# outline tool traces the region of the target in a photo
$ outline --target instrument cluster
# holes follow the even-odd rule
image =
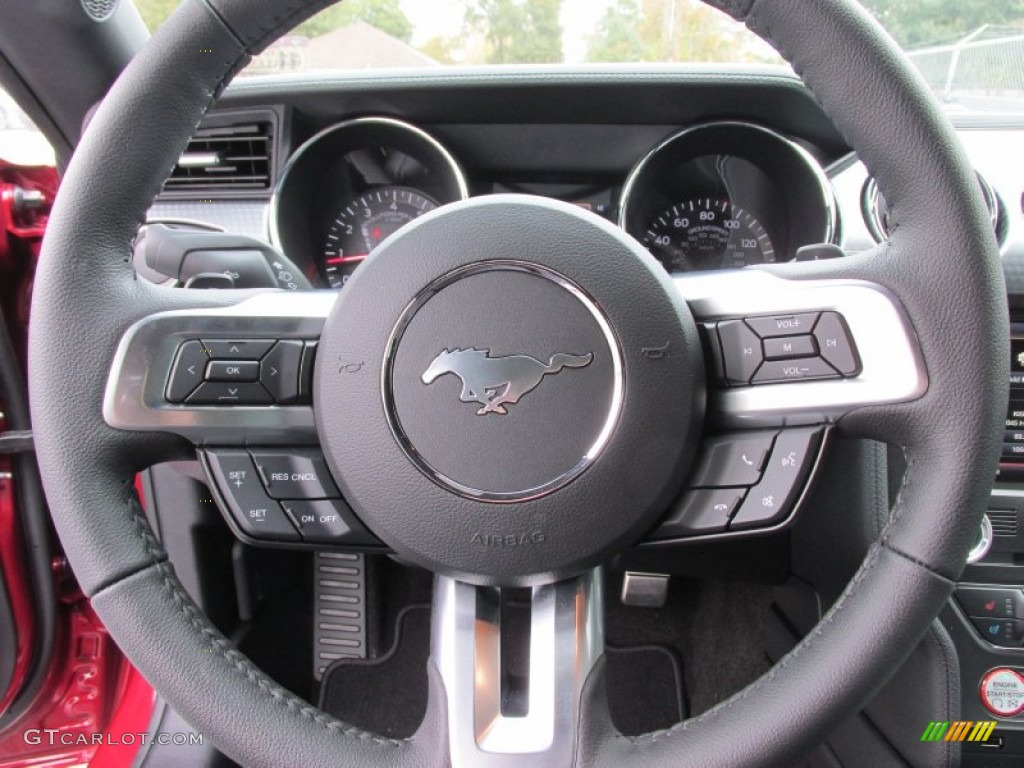
[[[674,134],[655,147],[631,170],[622,188],[611,191],[609,205],[577,203],[615,219],[621,227],[641,243],[672,273],[727,269],[792,260],[802,246],[835,242],[837,213],[831,187],[819,163],[801,145],[765,127],[746,122],[726,121],[701,124]],[[402,227],[438,207],[469,197],[465,174],[450,152],[431,136],[415,126],[389,118],[362,118],[330,127],[310,139],[294,153],[275,192],[271,213],[271,233],[276,245],[307,270],[314,284],[341,289],[373,250]]]

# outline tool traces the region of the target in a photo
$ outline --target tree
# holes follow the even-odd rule
[[[592,61],[613,62],[655,62],[678,61],[720,62],[777,60],[742,26],[698,0],[618,0],[605,13],[589,43],[587,58]]]
[[[638,0],[618,0],[617,4],[608,8],[600,20],[594,33],[589,42],[586,60],[594,62],[636,62],[645,60],[647,47],[639,34],[642,12]]]
[[[913,0],[860,0],[904,47],[955,41],[984,25],[1024,27],[1024,0]]]
[[[469,0],[466,13],[467,32],[475,31],[483,35],[487,45],[486,61],[493,64],[514,63],[555,63],[563,61],[561,17],[561,0]]]
[[[135,0],[135,5],[150,31],[153,32],[165,21],[178,6],[182,0]]]
[[[411,40],[414,27],[400,7],[400,0],[345,0],[345,2],[332,6],[317,14],[296,28],[295,34],[315,37],[352,23],[361,20],[407,43]],[[181,0],[135,0],[135,3],[150,31],[155,31],[177,7]]]
[[[464,52],[461,47],[461,42],[457,37],[435,36],[419,46],[419,51],[442,64],[458,64],[464,57]]]

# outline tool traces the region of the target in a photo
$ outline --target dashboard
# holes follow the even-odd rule
[[[715,73],[681,66],[628,74],[600,69],[536,73],[344,76],[299,83],[280,78],[246,80],[230,87],[206,122],[218,130],[237,121],[266,119],[273,149],[265,191],[196,187],[191,195],[166,189],[150,211],[151,219],[185,219],[268,240],[304,272],[313,287],[341,289],[372,251],[402,227],[440,207],[473,196],[507,193],[538,195],[570,202],[613,222],[646,247],[669,273],[729,269],[824,256],[871,248],[886,238],[889,211],[873,180],[792,72],[762,67]],[[1010,262],[1024,244],[1020,182],[1004,159],[1016,154],[1014,125],[966,121],[959,127],[979,172],[979,187]]]

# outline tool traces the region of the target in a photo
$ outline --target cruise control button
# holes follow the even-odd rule
[[[730,490],[698,490],[688,492],[676,510],[670,514],[652,534],[649,539],[656,540],[670,539],[724,531],[731,515],[742,502],[745,491],[740,488]]]
[[[802,313],[790,315],[766,317],[747,318],[746,323],[763,339],[784,336],[792,336],[810,334],[818,320],[820,313]]]
[[[789,337],[772,338],[764,340],[765,359],[770,360],[788,360],[809,357],[815,357],[818,350],[813,336],[795,336]]]
[[[1019,647],[1024,636],[1024,622],[1011,619],[977,618],[972,617],[971,621],[975,628],[986,641],[994,645],[1002,647]]]
[[[256,382],[259,378],[259,363],[254,361],[215,361],[208,363],[205,380],[219,382]]]
[[[692,478],[691,486],[697,488],[751,487],[759,482],[774,439],[777,433],[773,431],[718,436],[706,440],[701,449],[702,459]]]
[[[1024,618],[1024,594],[1018,589],[1011,589],[988,587],[961,586],[956,589],[956,599],[968,616],[978,618]]]
[[[810,469],[816,456],[819,443],[820,429],[816,428],[785,429],[777,438],[761,482],[751,490],[728,526],[731,531],[773,526],[786,519],[803,490]]]
[[[283,507],[293,523],[299,530],[304,541],[314,543],[361,546],[381,546],[381,542],[364,528],[347,504],[339,500],[327,500],[325,501],[284,501]]]
[[[263,359],[259,365],[260,371],[259,380],[279,404],[295,403],[299,397],[299,375],[304,346],[303,341],[279,341]]]
[[[726,382],[733,385],[748,385],[764,359],[760,338],[747,327],[742,320],[719,322],[718,330],[722,351]]]
[[[253,406],[271,405],[274,401],[264,388],[258,383],[204,382],[187,400],[190,405]]]
[[[267,496],[252,460],[248,453],[241,451],[206,452],[207,465],[211,475],[232,517],[241,531],[255,539],[294,541],[299,540],[299,535],[285,515],[279,504]]]
[[[1007,668],[997,668],[987,673],[981,681],[980,690],[981,703],[992,714],[1001,717],[1013,717],[1024,711],[1024,677],[1015,670]]]
[[[165,396],[168,401],[174,403],[182,403],[202,382],[209,358],[202,343],[196,340],[184,342],[179,348],[169,378]]]
[[[253,451],[252,456],[269,495],[276,499],[317,499],[338,498],[340,495],[331,477],[324,458],[319,451],[294,449],[287,451]]]
[[[260,360],[271,348],[275,344],[274,340],[248,340],[204,340],[203,343],[210,357],[214,359],[225,360]]]
[[[839,378],[839,374],[821,358],[807,358],[793,361],[774,361],[766,362],[758,371],[752,383],[759,384],[777,383],[827,378]]]
[[[847,329],[841,316],[833,312],[827,312],[822,314],[821,318],[815,328],[814,335],[817,340],[821,355],[826,361],[842,374],[848,377],[856,375],[859,371],[860,366]]]

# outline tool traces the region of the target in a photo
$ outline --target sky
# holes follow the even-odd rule
[[[418,45],[438,36],[451,36],[460,32],[465,12],[465,0],[401,0],[402,9],[415,27],[413,44]],[[613,4],[614,0],[564,0],[561,19],[564,32],[564,48],[567,62],[574,63],[583,61],[586,51],[587,40],[594,30],[598,21],[606,9]]]

